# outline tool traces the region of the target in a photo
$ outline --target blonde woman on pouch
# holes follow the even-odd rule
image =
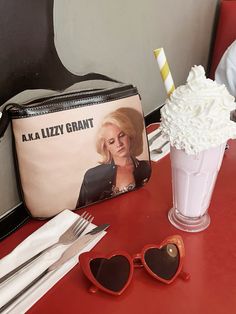
[[[125,192],[130,191],[145,184],[148,180],[151,173],[151,169],[149,161],[143,160],[138,160],[136,157],[137,148],[135,144],[136,132],[131,120],[122,110],[118,109],[105,117],[97,134],[96,148],[97,152],[103,157],[99,165],[90,169],[85,173],[76,208],[81,207]]]

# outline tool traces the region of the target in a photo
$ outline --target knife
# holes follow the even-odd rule
[[[152,136],[148,141],[149,146],[151,146],[154,141],[160,136],[161,136],[161,132],[162,133],[160,130],[159,132]]]
[[[109,224],[104,224],[97,227],[96,227],[89,232],[87,233],[83,236],[79,238],[71,245],[66,249],[59,259],[50,266],[49,265],[48,272],[49,272],[57,269],[70,259],[76,255],[80,251],[103,231],[107,229],[109,226]]]
[[[106,230],[109,226],[109,224],[103,224],[94,228],[90,231],[73,242],[73,244],[68,247],[62,254],[57,261],[52,264],[37,277],[24,288],[19,292],[4,305],[0,308],[0,313],[1,313],[6,309],[21,296],[25,293],[34,285],[41,279],[45,276],[50,272],[54,271],[60,267],[69,260],[77,254],[91,242],[98,237],[101,233],[101,232]]]

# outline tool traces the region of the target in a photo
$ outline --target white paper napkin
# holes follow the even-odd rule
[[[163,152],[160,154],[154,153],[153,150],[158,148],[168,140],[162,136],[164,135],[160,135],[149,147],[150,151],[150,157],[152,161],[157,161],[161,159],[167,155],[170,151],[170,145],[169,143],[165,145],[162,149]],[[148,139],[152,138],[154,135],[160,132],[161,131],[157,129],[152,132],[148,134]]]
[[[78,215],[68,210],[64,210],[33,233],[20,244],[9,254],[0,260],[0,277],[1,277],[40,251],[56,242],[60,236],[78,217]],[[82,252],[86,252],[93,248],[106,233],[105,231],[90,243],[78,254],[58,269],[48,274],[23,295],[2,313],[8,313],[15,314],[24,313],[52,287],[57,282],[78,263],[78,257]],[[47,269],[52,263],[58,259],[68,246],[64,245],[61,245],[41,256],[26,268],[21,270],[18,274],[0,285],[0,307],[2,306],[26,286],[43,271]],[[86,233],[95,227],[95,225],[90,224],[84,233]]]

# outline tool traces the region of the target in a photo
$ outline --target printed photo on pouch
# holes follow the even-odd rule
[[[13,130],[15,138],[16,151],[19,152],[17,159],[25,203],[33,216],[38,217],[52,216],[65,209],[73,210],[120,194],[140,187],[148,181],[151,171],[147,138],[139,95],[135,94],[131,96],[96,104],[79,106],[62,111],[58,111],[45,115],[36,115],[31,118],[19,118],[13,120]]]
[[[76,206],[77,208],[126,192],[131,191],[145,184],[148,180],[150,176],[150,164],[148,160],[141,160],[136,157],[143,151],[143,134],[144,128],[142,115],[137,110],[129,108],[121,108],[107,114],[101,121],[97,130],[95,138],[96,151],[100,157],[97,165],[87,170],[84,176],[80,191],[79,197]]]

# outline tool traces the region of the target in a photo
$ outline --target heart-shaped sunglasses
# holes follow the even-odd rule
[[[134,268],[140,267],[144,267],[149,274],[156,279],[164,283],[169,284],[179,275],[185,280],[189,279],[190,275],[182,271],[183,262],[183,258],[185,254],[183,239],[178,235],[167,237],[160,245],[152,244],[146,245],[142,250],[142,252],[131,257],[127,252],[121,251],[117,251],[105,256],[101,254],[92,251],[81,254],[79,258],[81,268],[86,276],[92,283],[93,285],[90,289],[91,292],[95,292],[99,289],[108,293],[115,295],[120,295],[127,287],[130,283],[132,278]]]

